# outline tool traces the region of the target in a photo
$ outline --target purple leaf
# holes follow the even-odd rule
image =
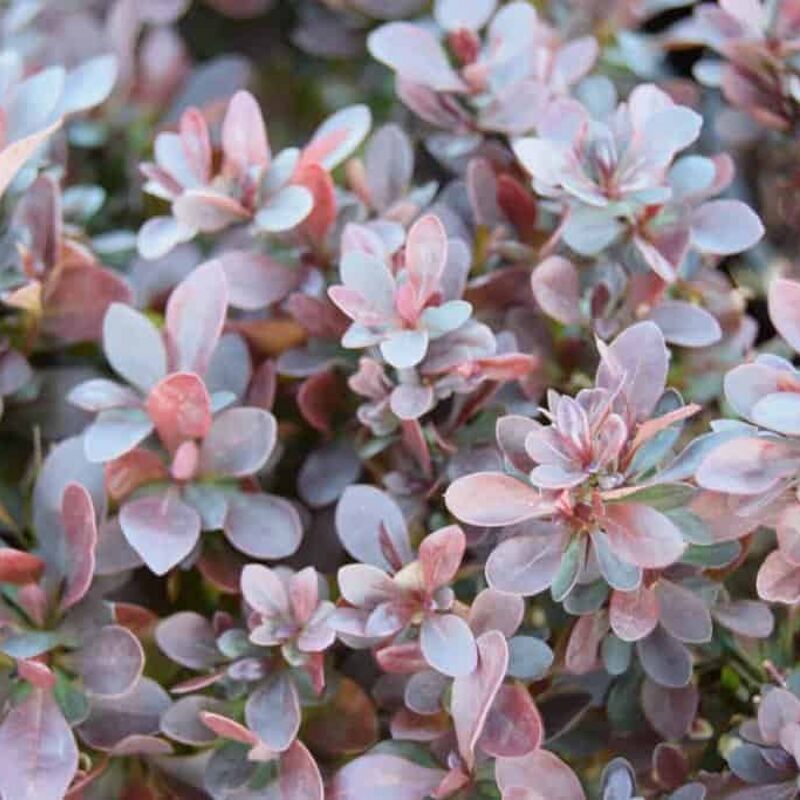
[[[649,723],[665,740],[680,740],[690,731],[698,710],[699,696],[697,688],[692,685],[683,688],[673,689],[663,687],[649,680],[645,680],[642,687],[642,708]]]
[[[759,597],[770,602],[779,602],[793,605],[800,600],[800,566],[795,565],[785,559],[778,549],[769,554],[762,563],[757,576],[756,587]]]
[[[221,702],[213,698],[200,695],[191,695],[180,699],[165,711],[160,720],[160,728],[162,733],[179,743],[195,746],[200,746],[212,743],[216,739],[216,735],[203,722],[200,715],[203,712],[219,712],[224,706]]]
[[[241,580],[242,593],[245,600],[251,608],[266,617],[288,617],[290,613],[289,598],[285,584],[274,571],[262,565],[247,564],[242,571]]]
[[[120,524],[127,540],[153,572],[158,575],[164,575],[190,554],[199,540],[201,524],[199,515],[192,507],[183,502],[175,491],[169,490],[160,494],[146,496],[125,503],[119,513]]]
[[[155,630],[155,640],[162,651],[176,663],[193,670],[206,670],[219,663],[221,656],[216,644],[216,637],[210,623],[200,615],[191,611],[183,611],[175,614],[159,622]]]
[[[716,343],[722,338],[722,330],[715,317],[701,307],[687,302],[664,300],[657,305],[649,315],[649,319],[656,323],[669,343],[686,347],[706,347]]]
[[[621,383],[631,420],[640,422],[649,418],[665,387],[669,361],[669,352],[665,346],[663,334],[653,322],[645,321],[626,328],[601,354],[601,363],[596,374],[596,385],[614,392]]]
[[[0,760],[2,764],[0,771],[0,793],[8,800],[62,800],[78,768],[78,750],[70,726],[64,718],[51,692],[40,689],[34,689],[25,700],[11,709],[0,727]]]
[[[477,594],[471,605],[468,619],[469,625],[475,636],[479,636],[483,633],[492,630],[498,630],[507,637],[512,637],[522,623],[525,607],[524,601],[518,596],[488,588]]]
[[[246,250],[235,250],[223,253],[216,259],[221,265],[226,277],[229,291],[229,299],[231,306],[245,310],[256,310],[270,306],[283,300],[296,288],[301,278],[301,272],[266,255]]]
[[[576,267],[571,261],[559,256],[550,256],[536,267],[531,276],[531,284],[535,299],[544,312],[558,321],[567,325],[580,323],[582,319],[580,304],[580,278]]]
[[[492,588],[501,591],[524,596],[533,596],[548,588],[557,574],[562,558],[564,547],[563,536],[554,529],[552,532],[545,532],[515,536],[501,542],[491,553],[486,564],[486,573],[487,581]]]
[[[107,696],[120,696],[129,691],[137,682],[141,676],[144,665],[144,652],[138,640],[130,631],[118,625],[107,625],[83,643],[80,653],[80,672],[86,689],[93,694]]]
[[[659,685],[669,688],[681,688],[688,685],[692,674],[692,661],[691,654],[683,644],[669,634],[662,627],[657,627],[648,637],[637,642],[636,647],[642,666],[649,677]]]
[[[293,554],[299,546],[303,535],[302,523],[294,505],[282,497],[266,494],[248,494],[239,492],[228,500],[228,510],[224,524],[224,531],[231,544],[243,553],[254,558],[265,559],[281,559]]]
[[[665,630],[680,641],[692,643],[701,643],[710,641],[713,629],[711,615],[703,599],[684,587],[662,578],[655,585],[654,589],[659,607],[659,621]]]
[[[262,683],[249,695],[245,708],[245,717],[248,727],[257,734],[262,742],[273,752],[282,752],[287,750],[297,736],[301,720],[300,702],[294,683],[286,672],[279,672]]]
[[[745,251],[757,244],[764,234],[764,228],[759,218],[750,208],[740,201],[734,200],[714,200],[704,203],[692,213],[691,223],[693,244],[701,251],[718,255],[729,255]]]
[[[162,715],[171,704],[168,694],[153,680],[143,676],[130,692],[118,697],[93,696],[89,716],[77,729],[80,738],[93,749],[104,751],[110,751],[130,737],[147,737],[158,732]]]
[[[444,49],[430,31],[424,29],[419,26],[403,22],[394,22],[383,25],[368,36],[368,47],[371,55],[398,73],[404,80],[417,84],[421,84],[439,92],[456,92],[464,90],[466,86],[451,67]]]
[[[363,800],[365,793],[386,800],[418,800],[431,794],[435,791],[445,774],[443,770],[426,767],[396,755],[385,753],[372,753],[357,758],[347,764],[336,773],[332,780],[327,793],[327,800]]]
[[[258,472],[265,464],[275,446],[277,438],[277,422],[270,412],[255,408],[231,408],[216,416],[201,446],[200,455],[200,469],[203,475],[222,477],[245,477]]]
[[[356,560],[377,566],[384,570],[397,570],[414,559],[409,540],[406,523],[401,510],[389,495],[373,486],[360,484],[347,487],[337,505],[335,521],[337,533],[347,552]]]
[[[428,663],[443,674],[455,677],[466,675],[472,672],[476,665],[478,656],[474,637],[466,622],[454,614],[432,614],[423,620],[420,632],[420,642],[423,655]]]

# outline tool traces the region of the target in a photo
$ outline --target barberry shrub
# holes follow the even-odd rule
[[[800,1],[785,0],[7,0],[0,16],[0,800],[798,800],[800,793],[800,284],[797,189],[800,180]]]

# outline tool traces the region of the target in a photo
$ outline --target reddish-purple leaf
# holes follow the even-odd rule
[[[11,548],[3,547],[0,551],[0,583],[8,583],[20,585],[38,581],[44,570],[45,564],[39,557],[29,553]]]
[[[535,750],[541,745],[545,733],[540,715],[528,691],[520,683],[502,685],[497,694],[485,722],[478,746],[490,756],[507,758],[522,756]]]
[[[698,710],[699,696],[697,688],[693,685],[681,688],[666,688],[646,679],[642,686],[642,708],[649,723],[663,738],[677,740],[683,738],[690,730]]]
[[[163,379],[152,389],[147,398],[146,409],[164,445],[172,452],[184,441],[192,439],[202,439],[209,430],[211,423],[211,400],[203,382],[196,374],[185,372],[171,374]]]
[[[72,483],[65,489],[62,502],[62,517],[66,548],[67,574],[65,580],[65,588],[59,606],[61,612],[66,610],[81,600],[89,589],[94,574],[95,564],[95,552],[98,536],[94,507],[91,496],[83,486]]]

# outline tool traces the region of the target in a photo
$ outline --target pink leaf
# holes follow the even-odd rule
[[[41,558],[30,553],[3,546],[0,550],[0,583],[7,583],[21,585],[38,581],[44,570],[45,565]]]
[[[756,586],[759,597],[770,602],[779,602],[792,605],[800,601],[800,566],[796,566],[785,559],[778,549],[769,554],[763,562],[758,572]]]
[[[679,559],[687,546],[678,527],[662,513],[642,503],[618,503],[607,505],[603,525],[611,547],[617,556],[630,563],[643,568],[662,568],[670,565]]]
[[[613,591],[609,609],[609,615],[611,627],[617,637],[626,642],[636,641],[649,635],[658,623],[658,602],[654,593],[651,589],[642,584],[638,589],[631,592]]]
[[[518,596],[488,588],[478,593],[471,605],[468,620],[471,629],[477,637],[490,630],[498,630],[507,637],[513,636],[522,622],[525,608],[524,601]]]
[[[537,302],[544,312],[558,321],[567,325],[580,323],[582,319],[580,304],[580,278],[576,267],[572,262],[560,256],[551,256],[543,261],[536,267],[531,276],[531,286]]]
[[[98,536],[94,507],[91,496],[85,488],[79,484],[72,483],[68,485],[64,492],[62,502],[62,518],[65,538],[67,567],[66,584],[59,606],[60,611],[65,611],[80,601],[89,589],[94,574],[95,564],[95,552]]]
[[[225,321],[227,305],[227,282],[219,262],[211,261],[199,267],[178,285],[172,293],[166,306],[166,336],[167,348],[173,370],[186,371],[204,375],[217,344]]]
[[[240,178],[246,176],[252,167],[266,167],[270,160],[270,152],[265,125],[259,105],[255,99],[248,91],[238,91],[231,99],[222,124],[222,145],[225,161],[222,171],[229,172]]]
[[[792,347],[796,352],[800,352],[800,282],[784,279],[776,279],[770,284],[768,294],[770,319],[780,334]]]
[[[483,472],[469,475],[459,478],[450,485],[445,494],[445,503],[452,514],[462,521],[474,525],[492,527],[498,527],[510,525],[540,516],[548,511],[548,504],[544,502],[538,491],[516,479],[501,473]]]
[[[409,230],[406,240],[405,259],[408,276],[420,308],[439,290],[442,276],[447,260],[447,237],[444,227],[438,217],[428,214],[418,220]]]
[[[424,583],[427,590],[432,592],[441,587],[447,585],[454,579],[463,558],[466,546],[466,539],[463,532],[458,526],[452,525],[438,530],[428,535],[421,543],[419,547],[419,560],[421,565]]]
[[[174,452],[182,442],[193,439],[203,439],[211,426],[211,400],[202,379],[190,372],[179,372],[167,376],[152,389],[147,398],[146,408],[161,440],[169,451]]]
[[[17,140],[8,145],[0,151],[0,196],[2,196],[7,188],[24,164],[39,148],[61,125],[62,121],[58,120],[47,128]]]
[[[477,640],[478,656],[478,665],[471,674],[456,678],[452,686],[451,712],[454,722],[459,751],[468,769],[472,769],[475,762],[475,748],[495,698],[502,684],[508,666],[508,647],[503,635],[497,631],[490,631],[481,635]]]

